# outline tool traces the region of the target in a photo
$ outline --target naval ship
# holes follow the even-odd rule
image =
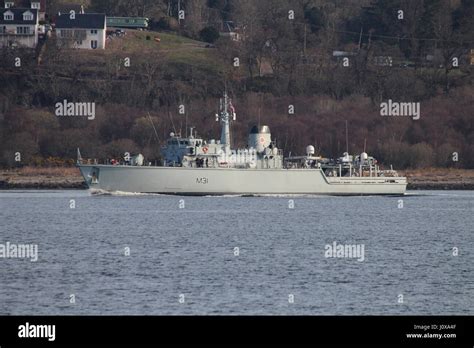
[[[220,140],[203,140],[191,131],[186,138],[172,132],[161,150],[163,159],[161,165],[153,165],[140,154],[131,157],[128,153],[121,161],[112,160],[100,165],[97,160],[83,160],[78,148],[77,164],[89,189],[113,192],[148,193],[183,195],[295,195],[305,194],[326,195],[402,195],[406,193],[407,180],[392,169],[383,171],[376,160],[365,152],[355,156],[345,152],[342,157],[334,159],[326,158],[316,152],[315,147],[311,145],[307,146],[302,156],[284,156],[283,152],[272,139],[270,128],[265,125],[252,127],[248,137],[248,147],[241,149],[231,149],[230,123],[236,120],[236,112],[226,92],[221,100],[219,112],[216,116],[216,121],[222,125]]]

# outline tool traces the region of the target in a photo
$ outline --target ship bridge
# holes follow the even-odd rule
[[[190,137],[182,137],[171,133],[166,145],[162,147],[162,153],[164,160],[164,166],[179,167],[218,168],[237,168],[260,169],[281,169],[283,166],[283,151],[277,148],[276,143],[272,141],[270,128],[264,125],[260,127],[254,126],[250,131],[247,147],[242,149],[231,149],[231,141],[230,122],[236,120],[236,113],[231,100],[226,93],[220,101],[220,113],[216,115],[216,121],[220,122],[222,127],[220,140],[204,140],[193,136],[193,128],[191,128]]]

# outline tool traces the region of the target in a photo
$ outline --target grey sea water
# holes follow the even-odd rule
[[[85,191],[0,191],[0,243],[38,244],[38,262],[16,258],[0,258],[0,315],[67,315],[124,314],[149,315],[172,314],[305,314],[311,315],[417,314],[474,314],[474,191],[418,191],[403,197],[188,197],[150,195],[93,195]],[[334,243],[364,244],[365,258],[362,262],[354,258],[325,258],[325,245]],[[294,209],[289,209],[289,200],[294,200]],[[75,304],[70,303],[70,294],[75,295]],[[294,295],[294,303],[289,303],[289,295]],[[71,200],[75,200],[75,209],[71,209]],[[184,294],[184,304],[178,300]],[[452,255],[456,247],[459,255]]]

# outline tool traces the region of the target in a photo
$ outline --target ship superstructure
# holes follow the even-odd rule
[[[216,115],[216,121],[220,122],[222,127],[220,140],[211,139],[207,141],[194,136],[192,127],[189,137],[184,138],[172,132],[166,143],[162,148],[163,166],[181,167],[202,168],[218,168],[265,169],[276,169],[283,168],[283,154],[282,150],[278,149],[271,138],[270,128],[267,126],[258,127],[254,126],[250,132],[248,140],[248,147],[235,150],[231,149],[230,121],[236,119],[236,113],[231,101],[225,93],[220,102],[220,113]]]

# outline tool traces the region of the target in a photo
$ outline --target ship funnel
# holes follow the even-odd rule
[[[260,126],[262,127],[253,126],[250,132],[248,140],[248,147],[256,149],[258,153],[263,153],[265,149],[271,144],[271,134],[270,129],[267,125]]]

